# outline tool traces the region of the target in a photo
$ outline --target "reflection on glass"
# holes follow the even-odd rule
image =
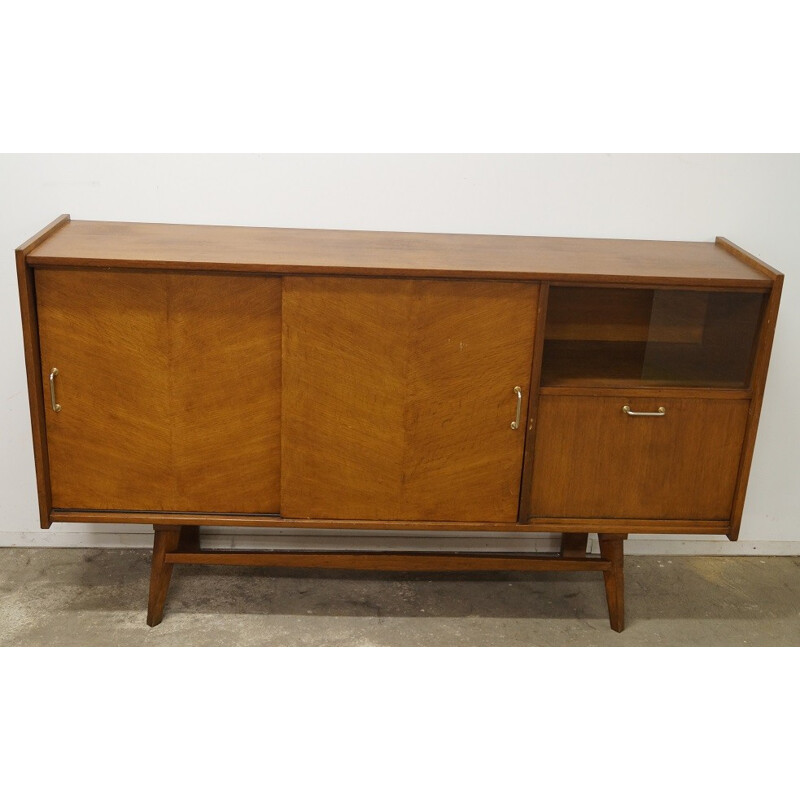
[[[542,386],[689,386],[743,388],[749,385],[755,342],[766,294],[752,291],[705,291],[563,287],[552,287],[549,296],[542,369]]]

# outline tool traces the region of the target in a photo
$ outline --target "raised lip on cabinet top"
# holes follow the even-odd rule
[[[25,254],[27,266],[214,270],[280,274],[331,274],[394,277],[440,277],[616,283],[768,288],[780,273],[719,236],[715,242],[697,242],[469,234],[415,233],[88,221],[69,220]]]

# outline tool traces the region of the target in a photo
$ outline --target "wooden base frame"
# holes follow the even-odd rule
[[[620,632],[624,629],[623,542],[627,535],[599,534],[600,556],[586,555],[588,533],[563,533],[560,553],[551,555],[506,554],[500,555],[478,554],[350,552],[216,550],[204,550],[200,547],[198,526],[166,526],[156,525],[151,570],[147,624],[152,627],[161,623],[174,564],[188,563],[214,565],[292,567],[411,572],[524,571],[601,571],[604,577],[610,624],[613,630]]]

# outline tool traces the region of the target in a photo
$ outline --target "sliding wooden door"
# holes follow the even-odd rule
[[[365,520],[496,521],[512,522],[517,519],[538,287],[515,282],[293,277],[284,279],[283,314],[282,514],[286,517]]]
[[[85,271],[37,270],[36,285],[53,507],[65,509],[140,510],[200,512],[277,513],[279,505],[280,438],[280,279],[242,276],[173,275],[162,273]]]

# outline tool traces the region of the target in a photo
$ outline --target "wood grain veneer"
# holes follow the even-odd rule
[[[373,275],[398,275],[558,280],[602,279],[612,282],[698,285],[767,286],[771,282],[763,273],[712,243],[447,234],[173,225],[73,220],[33,249],[27,258],[30,265],[57,265],[142,268],[169,267],[177,269]]]
[[[266,513],[279,511],[280,461],[280,279],[237,276],[181,276],[141,273],[97,274],[83,270],[47,270],[36,275],[41,355],[41,392],[46,418],[53,505],[58,508],[87,508]],[[60,413],[50,407],[49,374],[53,366],[59,370],[55,381]]]
[[[749,405],[748,400],[695,399],[661,399],[657,394],[632,401],[627,397],[545,396],[540,399],[530,512],[533,517],[583,517],[728,520],[730,516]],[[621,411],[627,404],[637,411],[654,412],[663,407],[666,415],[657,417],[631,417]]]
[[[388,280],[292,277],[284,279],[282,513],[288,517],[409,520],[513,521],[517,519],[520,477],[526,424],[522,415],[519,429],[511,430],[517,403],[514,386],[520,386],[527,407],[538,287],[529,284],[465,281],[450,283],[425,280]]]

